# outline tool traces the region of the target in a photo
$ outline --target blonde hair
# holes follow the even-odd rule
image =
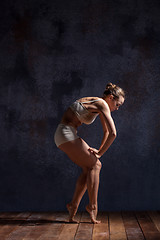
[[[111,94],[112,95],[116,98],[119,98],[121,95],[124,99],[125,97],[125,93],[123,89],[116,85],[111,83],[108,83],[106,86],[106,88],[103,94],[106,96]]]

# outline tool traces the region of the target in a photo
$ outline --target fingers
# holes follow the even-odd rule
[[[96,152],[91,148],[87,149],[92,153],[95,154]]]
[[[89,148],[90,151],[94,151],[92,152],[98,153],[98,150],[94,148]]]
[[[92,148],[87,149],[93,154],[97,157],[95,158],[99,158],[98,159],[102,156],[99,156],[98,151],[99,150],[95,149],[96,150],[95,152],[93,148]]]

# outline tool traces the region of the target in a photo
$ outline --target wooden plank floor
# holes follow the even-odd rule
[[[47,212],[43,213],[39,212],[5,213],[0,213],[0,240],[75,240],[135,240],[160,240],[160,211],[147,211],[145,212],[100,212],[98,215],[98,220],[102,220],[100,224],[92,224],[87,213],[85,212],[77,214],[76,219],[79,223],[68,223],[68,216],[67,212]]]

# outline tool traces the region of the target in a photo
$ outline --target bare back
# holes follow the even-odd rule
[[[69,107],[64,114],[62,118],[61,123],[70,125],[75,127],[76,128],[82,124],[79,120],[76,115],[72,110],[70,107]],[[76,101],[80,102],[83,103],[83,104],[88,111],[92,113],[98,113],[99,111],[97,107],[96,102],[91,102],[95,100],[96,100],[96,101],[101,99],[97,97],[83,97],[85,98],[81,98]]]

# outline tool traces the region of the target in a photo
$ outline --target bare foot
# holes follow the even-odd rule
[[[98,224],[102,222],[97,220],[96,219],[95,214],[96,216],[96,210],[91,209],[88,204],[86,207],[86,211],[90,214],[91,222],[95,224]]]
[[[73,219],[69,219],[69,223],[79,223],[79,221]]]
[[[73,207],[72,204],[68,203],[66,206],[69,213],[69,222],[72,223],[78,223],[78,221],[74,220],[74,217],[77,211],[77,207]]]

